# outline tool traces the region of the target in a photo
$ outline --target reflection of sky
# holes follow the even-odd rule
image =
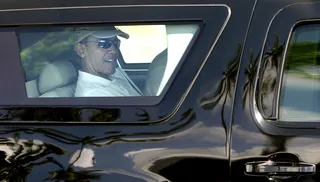
[[[307,26],[302,26],[296,29],[294,35],[293,41],[298,42],[303,42],[316,41],[320,41],[320,29],[319,25],[309,25]]]
[[[281,106],[280,111],[280,119],[285,120],[296,120],[300,119],[305,120],[319,119],[320,114],[320,106],[319,101],[320,97],[320,81],[291,75],[290,74],[284,78],[286,78],[284,86],[286,87],[282,90],[280,106]]]
[[[202,156],[214,159],[224,156],[224,140],[225,136],[224,129],[219,125],[207,125],[203,122],[197,121],[193,126],[187,129],[168,136],[170,139],[159,142],[120,142],[98,148],[91,146],[86,146],[94,151],[96,163],[92,169],[113,170],[122,170],[134,174],[140,173],[142,176],[148,174],[141,174],[141,168],[163,157],[178,156]],[[260,155],[262,149],[268,146],[268,138],[258,131],[249,131],[235,124],[233,131],[232,144],[233,148],[232,157],[237,158]],[[297,137],[287,142],[288,151],[299,154],[304,160],[309,161],[320,160],[320,139],[316,139],[304,137]],[[44,179],[48,177],[48,173],[58,169],[56,165],[50,164],[34,167],[34,171],[28,176],[28,181],[35,181],[35,179]],[[21,138],[29,139],[34,138],[40,139],[47,143],[55,143],[61,147],[67,149],[67,152],[74,152],[80,149],[80,145],[67,145],[48,138],[42,135],[38,134],[31,135],[21,134]],[[128,180],[141,181],[141,179],[128,175],[124,175],[111,173],[102,175],[101,181],[114,178],[121,180]],[[55,158],[65,166],[68,166],[69,159],[67,154],[63,156],[48,155]],[[75,127],[74,131],[83,133],[86,127]],[[94,135],[101,134],[103,127],[90,134]],[[139,137],[131,137],[130,139],[139,139]],[[157,136],[151,136],[150,138],[157,138]],[[127,127],[133,129],[136,127]]]

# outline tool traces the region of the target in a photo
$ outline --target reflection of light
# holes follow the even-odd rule
[[[157,95],[160,95],[164,87],[167,83],[177,65],[180,61],[182,56],[198,28],[198,26],[196,25],[167,25],[166,28],[167,36],[168,58],[166,67]]]
[[[93,167],[94,163],[95,163],[94,158],[94,151],[91,149],[83,148],[83,150],[77,150],[71,158],[69,162],[69,164],[73,164],[73,166],[80,167],[84,168]]]
[[[6,156],[5,159],[9,164],[13,161],[11,160],[16,160],[20,158],[21,157],[32,156],[36,156],[40,154],[46,150],[47,149],[45,145],[42,141],[38,140],[15,139],[10,137],[3,139],[0,143],[0,151],[4,152]],[[13,158],[13,159],[10,158],[14,157]]]
[[[126,157],[131,157],[135,155],[136,154],[142,153],[145,152],[159,151],[160,150],[167,149],[165,148],[152,148],[150,149],[143,149],[136,151],[131,151],[124,154]]]
[[[9,161],[9,157],[11,157],[14,153],[14,152],[11,147],[10,147],[6,145],[0,145],[0,151],[6,152],[5,153],[6,157],[5,160],[10,163],[12,163]]]

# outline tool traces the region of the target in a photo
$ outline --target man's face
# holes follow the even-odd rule
[[[84,69],[90,73],[97,75],[106,74],[104,75],[109,75],[115,73],[115,70],[117,66],[118,48],[112,43],[110,47],[106,48],[107,47],[101,47],[104,43],[98,42],[101,40],[107,40],[106,44],[110,44],[110,41],[114,42],[118,39],[115,37],[107,39],[99,39],[95,37],[91,36],[88,36],[82,45],[80,45],[83,52],[82,59],[83,57],[84,63]]]

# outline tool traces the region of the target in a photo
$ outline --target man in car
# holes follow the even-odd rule
[[[82,28],[77,28],[75,31],[75,50],[81,59],[81,69],[79,70],[79,74],[75,93],[75,97],[105,97],[128,96],[138,96],[142,95],[137,87],[122,69],[118,67],[118,61],[120,41],[117,36],[120,36],[125,38],[129,38],[129,35],[113,27],[104,27],[104,29]]]

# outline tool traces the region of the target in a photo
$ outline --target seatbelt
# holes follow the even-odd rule
[[[142,96],[144,95],[136,85],[129,77],[123,70],[120,66],[118,70],[120,71],[120,72],[126,79],[137,92]]]

